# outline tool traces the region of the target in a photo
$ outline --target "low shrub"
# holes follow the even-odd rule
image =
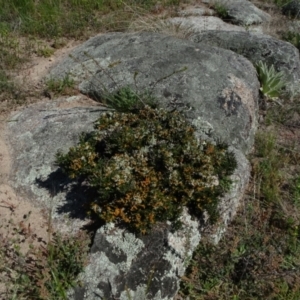
[[[158,221],[170,220],[176,229],[180,224],[178,219],[182,211],[183,206],[187,206],[194,215],[199,216],[206,210],[209,214],[211,223],[217,219],[218,198],[229,189],[231,181],[229,177],[237,166],[233,153],[227,151],[227,145],[220,143],[214,144],[203,141],[198,141],[194,134],[195,129],[184,117],[179,111],[169,111],[144,105],[138,109],[132,109],[126,112],[113,111],[102,114],[95,124],[93,133],[83,134],[78,145],[71,148],[67,154],[57,153],[57,161],[60,167],[72,178],[77,178],[85,181],[97,191],[97,197],[90,203],[89,210],[95,213],[103,220],[107,222],[116,222],[121,221],[126,224],[134,231],[145,233]],[[126,97],[134,98],[132,93],[118,92],[124,98],[118,98],[120,108],[120,101],[131,103]]]

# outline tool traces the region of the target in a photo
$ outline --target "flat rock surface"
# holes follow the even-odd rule
[[[224,137],[231,146],[237,158],[238,166],[232,177],[234,183],[231,191],[221,201],[220,207],[221,215],[220,224],[226,225],[234,216],[249,179],[250,173],[249,165],[243,153],[249,151],[252,146],[256,123],[258,84],[254,69],[249,61],[229,51],[215,48],[201,47],[194,43],[156,34],[127,35],[117,34],[111,34],[91,39],[71,53],[71,57],[63,61],[51,72],[51,76],[64,76],[68,73],[79,81],[81,91],[95,98],[100,97],[107,91],[115,91],[119,86],[129,85],[139,90],[152,89],[162,108],[181,110],[196,127],[198,136],[212,139]],[[9,177],[11,185],[21,194],[28,195],[52,211],[53,220],[59,230],[64,232],[73,233],[87,222],[83,205],[89,198],[89,188],[82,183],[73,182],[64,175],[55,163],[55,154],[59,151],[65,152],[77,143],[81,132],[90,132],[93,128],[93,124],[107,108],[81,95],[34,104],[13,115],[7,125],[7,133],[12,156],[12,165]],[[107,224],[98,230],[92,247],[91,262],[81,276],[83,287],[76,287],[70,294],[70,299],[103,299],[126,299],[128,291],[133,299],[139,300],[147,293],[153,300],[172,299],[178,290],[180,277],[185,273],[186,257],[190,256],[200,241],[200,223],[186,213],[182,216],[184,225],[181,231],[173,233],[168,229],[168,224],[161,224],[149,236],[137,237],[124,229],[118,228],[113,224]],[[216,242],[221,238],[222,227],[211,238]],[[151,275],[151,286],[146,288]],[[132,78],[135,71],[138,78]]]

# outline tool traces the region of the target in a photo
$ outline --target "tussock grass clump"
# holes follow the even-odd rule
[[[145,233],[158,221],[172,221],[176,228],[179,224],[178,219],[184,205],[189,207],[192,213],[199,216],[206,210],[212,222],[217,219],[217,209],[219,197],[229,189],[231,181],[229,177],[237,166],[233,153],[227,152],[227,146],[221,143],[214,145],[204,141],[198,141],[195,136],[195,128],[177,111],[169,111],[146,106],[126,112],[108,112],[103,114],[95,124],[95,131],[91,133],[82,135],[79,143],[76,147],[72,147],[67,154],[58,153],[57,161],[61,168],[72,178],[80,178],[84,180],[97,190],[98,195],[91,204],[89,208],[103,220],[107,222],[116,222],[121,221],[126,224],[134,231]]]
[[[276,146],[276,141],[275,136],[268,133],[260,133],[256,135],[256,155],[257,159],[253,165],[253,170],[257,176],[258,182],[258,192],[261,193],[265,201],[272,202],[276,202],[280,197],[280,186],[283,181],[282,175],[279,170],[282,166],[284,162],[283,158],[280,152]]]

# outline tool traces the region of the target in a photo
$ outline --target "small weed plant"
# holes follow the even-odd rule
[[[88,208],[95,213],[103,220],[107,222],[123,222],[134,231],[145,234],[157,221],[172,221],[175,228],[179,225],[178,219],[184,205],[188,207],[194,215],[199,216],[206,210],[209,214],[212,222],[217,219],[217,208],[219,198],[229,189],[231,181],[229,177],[237,166],[233,153],[227,151],[227,145],[220,143],[214,145],[204,141],[198,141],[195,136],[195,128],[177,111],[169,111],[152,107],[146,104],[137,109],[139,96],[127,89],[118,92],[115,97],[118,108],[122,108],[123,112],[116,111],[104,113],[95,124],[94,132],[82,135],[79,143],[76,147],[72,147],[67,154],[58,153],[57,161],[61,168],[72,178],[80,178],[90,184],[97,192],[97,196]],[[127,103],[131,108],[125,113],[122,103]]]
[[[43,57],[51,57],[54,53],[56,51],[52,48],[48,47],[39,47],[36,52],[37,52],[37,55]]]
[[[64,78],[60,79],[51,78],[46,81],[47,92],[51,92],[55,94],[56,95],[67,95],[74,89],[75,85],[75,81],[67,74]]]
[[[286,84],[285,76],[283,72],[276,72],[274,66],[268,67],[264,62],[260,61],[256,66],[258,76],[261,86],[260,91],[261,89],[262,94],[270,98],[274,98],[279,96],[282,91],[282,89]]]
[[[103,103],[119,112],[133,112],[133,111],[137,112],[141,109],[147,104],[149,107],[154,108],[157,106],[157,102],[155,98],[151,96],[150,92],[139,93],[134,92],[130,87],[124,87],[112,94],[106,92],[102,100]]]

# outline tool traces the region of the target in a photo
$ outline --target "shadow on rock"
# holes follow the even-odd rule
[[[84,180],[72,180],[59,168],[53,172],[44,180],[40,179],[36,179],[36,185],[40,187],[47,190],[52,197],[57,199],[57,206],[56,213],[61,214],[68,214],[70,218],[75,218],[83,220],[90,217],[87,212],[91,204],[97,195],[96,189],[85,184]]]

